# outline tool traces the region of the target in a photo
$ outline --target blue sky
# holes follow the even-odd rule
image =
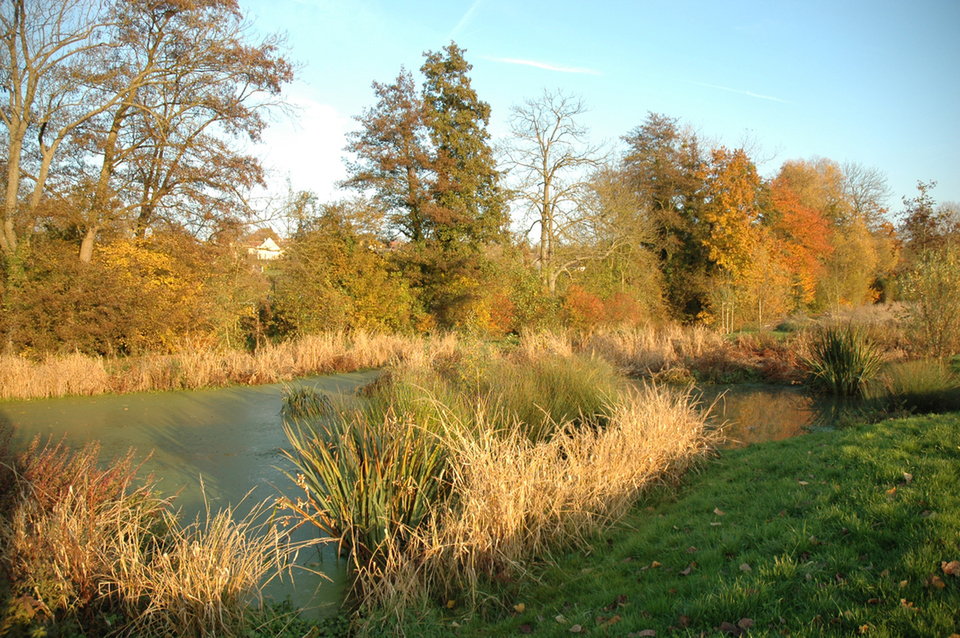
[[[417,72],[425,51],[438,51],[452,40],[467,51],[474,88],[492,107],[490,131],[495,138],[506,134],[510,107],[549,88],[582,96],[591,110],[583,119],[595,139],[613,142],[643,122],[649,111],[676,117],[715,142],[736,147],[749,138],[763,149],[756,154],[762,176],[772,176],[784,160],[817,157],[856,162],[885,171],[893,194],[888,203],[894,214],[902,208],[901,198],[915,196],[917,180],[939,182],[932,194],[938,202],[960,202],[960,0],[906,1],[661,2],[476,0],[432,2],[422,1],[240,0],[259,31],[287,33],[290,57],[304,65],[298,81],[289,88],[289,97],[300,109],[299,123],[280,120],[272,125],[261,148],[280,185],[288,175],[295,189],[313,190],[324,200],[338,198],[334,183],[343,178],[342,153],[345,132],[358,126],[352,118],[374,103],[371,82],[393,82],[402,66]]]

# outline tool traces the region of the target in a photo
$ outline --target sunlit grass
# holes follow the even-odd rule
[[[725,451],[701,473],[688,476],[681,487],[649,492],[616,529],[590,537],[572,549],[556,553],[522,581],[490,583],[479,594],[486,603],[479,609],[459,605],[450,610],[436,606],[418,622],[417,635],[446,636],[454,627],[460,636],[518,635],[569,636],[575,624],[588,635],[723,635],[748,626],[743,635],[840,636],[950,636],[958,631],[956,610],[960,608],[960,577],[948,573],[948,564],[960,560],[960,495],[955,488],[960,457],[960,418],[955,414],[889,421]]]

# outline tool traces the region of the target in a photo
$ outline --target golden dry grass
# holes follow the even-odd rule
[[[628,510],[646,487],[680,473],[715,444],[717,435],[707,427],[705,414],[695,409],[692,397],[651,386],[624,394],[613,408],[610,423],[602,428],[563,426],[552,439],[533,444],[523,431],[522,423],[505,433],[491,426],[467,433],[451,422],[443,437],[451,455],[452,497],[438,505],[432,518],[406,546],[386,548],[386,562],[360,570],[357,586],[365,601],[398,616],[422,604],[428,596],[441,594],[452,599],[475,596],[480,579],[509,577],[531,561],[556,549],[584,540],[616,523]],[[481,424],[487,419],[482,413],[475,421]]]
[[[12,355],[0,355],[0,400],[44,398],[71,395],[88,395],[218,387],[237,384],[255,385],[280,382],[304,376],[345,372],[382,367],[394,361],[426,359],[456,347],[457,339],[453,336],[418,338],[393,335],[357,333],[329,333],[264,347],[253,354],[245,351],[212,349],[188,350],[176,355],[158,355],[124,359],[109,359],[86,356],[78,353],[47,357],[39,362]]]
[[[297,550],[270,521],[268,504],[256,505],[248,516],[238,519],[230,509],[206,515],[204,521],[182,526],[172,509],[170,499],[157,498],[152,480],[133,488],[137,471],[132,452],[105,470],[98,466],[99,447],[93,443],[74,453],[58,445],[41,448],[36,440],[28,451],[4,462],[5,473],[14,475],[6,484],[3,515],[0,519],[0,547],[11,593],[32,618],[43,620],[111,614],[117,635],[180,636],[239,635],[250,622],[252,610],[261,602],[261,588],[285,569]],[[9,629],[7,617],[0,632]]]

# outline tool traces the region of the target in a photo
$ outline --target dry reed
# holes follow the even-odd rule
[[[433,595],[475,597],[480,579],[510,576],[531,562],[555,549],[583,541],[614,524],[635,503],[642,489],[683,471],[715,443],[715,435],[707,428],[705,415],[694,408],[692,397],[652,387],[624,394],[611,411],[613,416],[605,428],[562,426],[557,435],[545,441],[532,443],[519,423],[506,434],[491,426],[467,433],[451,422],[444,438],[450,450],[451,499],[438,504],[430,523],[418,531],[415,543],[384,548],[385,561],[360,571],[357,586],[367,602],[399,617]],[[475,421],[482,424],[489,419],[480,412]]]
[[[112,634],[146,636],[182,636],[239,635],[251,619],[253,609],[260,601],[261,588],[285,567],[297,549],[270,523],[266,503],[256,507],[245,517],[238,520],[230,509],[206,516],[205,521],[182,526],[171,509],[171,500],[156,497],[152,479],[133,489],[138,467],[132,452],[105,470],[98,466],[99,447],[93,443],[74,453],[59,445],[40,448],[37,439],[28,450],[3,465],[14,476],[4,495],[4,514],[0,519],[0,537],[5,571],[13,596],[39,620],[113,616]]]
[[[253,353],[234,350],[203,349],[183,352],[176,355],[154,355],[135,358],[108,359],[75,353],[59,356],[49,356],[39,362],[16,356],[0,355],[0,400],[30,399],[72,395],[89,395],[219,387],[237,384],[254,385],[280,382],[304,376],[378,368],[400,359],[425,360],[456,348],[457,338],[450,335],[427,338],[359,333],[341,333],[307,336],[295,341],[266,346]]]

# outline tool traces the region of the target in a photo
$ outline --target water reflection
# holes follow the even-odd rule
[[[103,462],[125,455],[130,448],[135,448],[144,473],[153,473],[159,480],[159,488],[166,496],[179,493],[176,502],[186,520],[192,520],[204,512],[204,493],[212,511],[240,503],[246,495],[248,500],[238,509],[241,516],[255,503],[277,496],[278,488],[295,490],[281,469],[292,469],[279,451],[287,445],[281,422],[282,385],[252,386],[212,390],[64,398],[0,403],[0,422],[15,425],[17,447],[25,447],[36,434],[75,449],[94,439],[100,441]],[[276,583],[266,592],[278,599],[290,594],[293,603],[303,608],[333,607],[341,602],[345,575],[332,547],[325,548],[321,555],[304,556],[304,561],[315,565],[322,560],[321,570],[335,582],[322,582],[319,576],[305,572],[297,572],[294,585]],[[376,371],[314,378],[297,382],[332,394],[351,393],[359,386],[376,378]],[[305,526],[298,532],[302,541],[316,532]]]
[[[789,438],[818,427],[832,427],[846,414],[856,406],[848,399],[811,394],[803,388],[793,387],[749,385],[732,385],[728,386],[705,386],[696,390],[702,406],[710,409],[713,423],[723,424],[727,440],[724,447],[740,447],[759,442]]]

